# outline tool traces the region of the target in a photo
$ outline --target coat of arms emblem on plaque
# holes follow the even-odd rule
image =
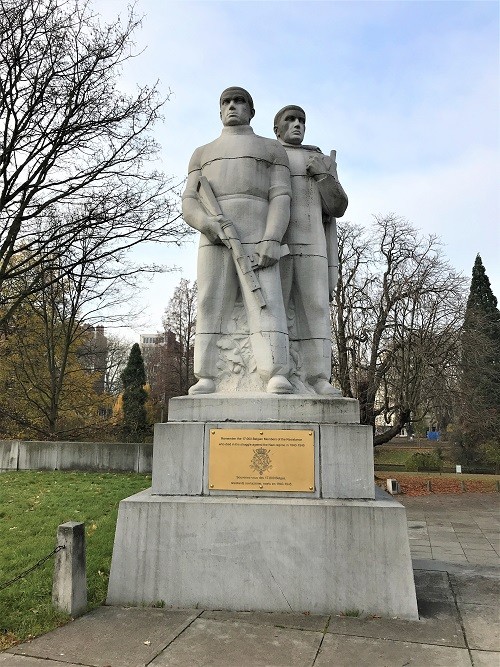
[[[259,448],[254,449],[254,454],[251,460],[250,468],[255,471],[261,476],[267,471],[272,470],[272,463],[271,459],[269,455],[269,450],[260,446]]]

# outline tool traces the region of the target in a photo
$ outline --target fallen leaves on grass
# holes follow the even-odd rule
[[[10,632],[0,633],[0,651],[3,651],[19,643],[19,639],[14,633]]]
[[[490,477],[484,480],[478,479],[472,479],[434,475],[413,475],[410,473],[391,472],[383,474],[378,473],[375,477],[376,484],[386,491],[386,478],[396,479],[399,483],[403,494],[409,496],[424,496],[434,494],[460,494],[465,492],[478,493],[491,493],[496,491],[496,482]]]

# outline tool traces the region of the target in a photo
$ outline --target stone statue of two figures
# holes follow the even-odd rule
[[[315,146],[303,145],[306,115],[301,107],[289,105],[277,112],[274,121],[275,140],[257,136],[249,124],[255,113],[252,96],[242,88],[230,87],[220,96],[220,116],[223,126],[221,137],[196,149],[190,161],[187,183],[183,196],[183,217],[188,224],[200,232],[198,259],[198,308],[193,370],[198,381],[190,390],[191,395],[233,391],[265,391],[272,394],[311,394],[331,397],[340,394],[331,384],[331,343],[329,301],[338,277],[338,254],[335,218],[343,215],[347,207],[347,197],[338,180],[334,151],[327,157]]]

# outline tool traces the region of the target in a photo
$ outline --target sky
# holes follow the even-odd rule
[[[480,253],[495,294],[500,301],[500,128],[499,3],[494,0],[428,0],[234,1],[198,1],[138,0],[135,11],[143,17],[142,26],[135,35],[136,56],[124,70],[118,86],[129,93],[139,84],[151,84],[158,80],[161,93],[169,98],[164,108],[164,119],[153,132],[161,147],[161,169],[178,184],[186,177],[189,159],[195,148],[218,137],[221,129],[218,102],[221,91],[232,84],[244,87],[253,95],[256,113],[251,125],[257,134],[273,137],[273,114],[287,104],[299,104],[307,113],[305,143],[320,146],[325,154],[336,148],[339,178],[350,199],[344,219],[367,227],[375,215],[394,213],[407,219],[424,234],[438,234],[444,245],[443,252],[453,267],[470,277],[476,253]],[[196,240],[178,248],[156,245],[143,249],[137,259],[159,262],[179,270],[150,277],[139,293],[144,313],[125,334],[136,341],[140,333],[161,331],[161,318],[180,278],[196,279]],[[93,7],[106,21],[124,12],[124,0],[94,0]]]

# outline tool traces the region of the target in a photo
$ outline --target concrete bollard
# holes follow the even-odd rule
[[[401,493],[400,486],[398,481],[394,479],[387,479],[386,486],[387,484],[387,491],[392,495],[400,494]]]
[[[52,594],[53,605],[58,609],[75,617],[86,612],[87,604],[86,557],[85,536],[85,527],[83,522],[68,522],[58,526],[57,533],[57,545],[65,547],[55,554],[54,574]]]

